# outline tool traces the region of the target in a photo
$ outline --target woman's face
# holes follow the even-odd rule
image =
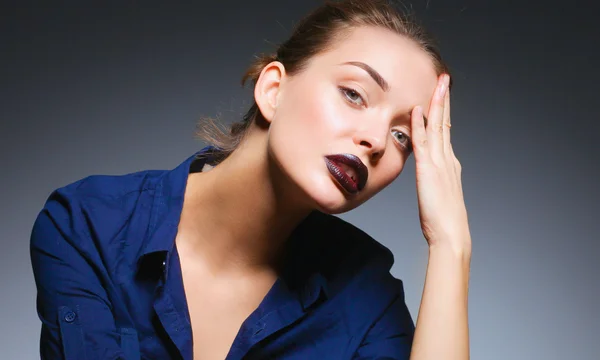
[[[395,179],[401,172],[410,154],[411,142],[411,112],[416,105],[421,105],[427,117],[430,100],[437,83],[437,75],[427,54],[411,41],[386,29],[373,27],[361,27],[353,30],[349,36],[337,41],[331,49],[312,58],[305,69],[292,76],[286,75],[282,67],[273,66],[265,68],[255,90],[255,96],[263,114],[270,123],[268,133],[268,152],[283,173],[305,193],[316,209],[331,214],[349,211],[372,197]],[[358,160],[365,166],[361,171]]]

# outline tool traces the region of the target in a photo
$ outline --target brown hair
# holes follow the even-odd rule
[[[296,25],[290,38],[279,46],[275,54],[260,54],[243,75],[241,83],[243,87],[249,79],[254,87],[264,67],[275,60],[283,64],[288,75],[294,75],[301,71],[313,56],[326,50],[338,39],[353,28],[360,26],[373,26],[385,28],[412,40],[424,51],[429,55],[438,75],[445,73],[449,74],[448,68],[442,60],[440,53],[435,45],[431,36],[413,19],[411,14],[399,10],[387,0],[342,0],[338,1],[328,1],[307,15]],[[212,152],[214,163],[218,163],[228,157],[237,147],[242,140],[251,123],[261,116],[258,105],[254,102],[241,121],[233,124],[229,129],[224,129],[214,120],[210,118],[204,118],[200,120],[196,133],[197,137],[218,149]]]

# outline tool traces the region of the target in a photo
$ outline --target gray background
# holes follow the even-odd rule
[[[464,169],[463,179],[473,238],[472,280],[469,293],[472,359],[600,359],[599,232],[598,150],[600,82],[597,21],[591,8],[575,2],[496,2],[446,1],[414,1],[418,15],[438,37],[443,53],[453,69],[453,144]],[[23,0],[0,7],[0,148],[1,174],[0,349],[4,359],[37,359],[40,323],[35,312],[35,289],[28,252],[29,234],[35,217],[51,190],[91,174],[121,174],[146,169],[171,169],[204,145],[193,139],[195,121],[201,116],[220,114],[225,121],[237,120],[250,100],[250,91],[239,88],[239,78],[255,52],[266,51],[289,35],[292,24],[321,1],[244,1],[200,2],[186,6],[150,1],[122,1],[56,2],[52,5]],[[392,273],[404,280],[408,306],[416,318],[424,277],[428,249],[419,228],[414,181],[414,159],[398,180],[366,205],[343,216],[392,249],[397,259]]]

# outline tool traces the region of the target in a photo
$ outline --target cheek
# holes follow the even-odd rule
[[[378,168],[374,171],[374,178],[373,184],[376,189],[376,193],[380,191],[394,181],[401,173],[406,163],[407,156],[403,155],[394,154],[394,156],[390,156],[385,162],[378,164]],[[394,151],[397,149],[393,149],[390,151]]]
[[[318,104],[318,115],[314,120],[319,123],[314,124],[315,128],[319,128],[332,139],[341,139],[339,138],[351,139],[351,133],[356,116],[350,107],[342,99],[337,89],[328,89],[328,91],[323,91],[323,96],[319,97]],[[341,151],[344,149],[337,149],[337,151]],[[330,149],[333,151],[336,149]]]
[[[404,156],[396,156],[396,162],[389,161],[389,163],[379,163],[377,168],[372,170],[369,181],[370,183],[365,192],[360,197],[353,201],[347,203],[345,207],[339,212],[345,212],[353,209],[368,201],[394,181],[399,176],[403,169],[406,160]]]
[[[351,124],[348,114],[335,89],[324,85],[319,87],[296,85],[291,93],[285,93],[285,98],[282,102],[271,125],[271,136],[278,139],[285,138],[287,144],[291,145],[300,146],[306,150],[312,149],[324,154],[344,150],[336,148],[337,140],[348,134]]]

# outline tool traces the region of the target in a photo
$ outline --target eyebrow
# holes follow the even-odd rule
[[[362,62],[354,61],[350,61],[352,62],[346,62],[342,64],[345,65],[351,65],[356,66],[362,69],[368,73],[373,79],[382,89],[383,91],[387,92],[389,89],[389,85],[388,83],[377,71],[367,64]]]
[[[348,62],[345,62],[341,65],[351,65],[356,66],[366,71],[381,88],[385,92],[389,91],[389,84],[377,71],[367,64],[362,62],[356,61],[352,61]],[[427,127],[428,122],[428,118],[423,114],[424,126]],[[409,112],[408,115],[411,116],[411,112]]]

